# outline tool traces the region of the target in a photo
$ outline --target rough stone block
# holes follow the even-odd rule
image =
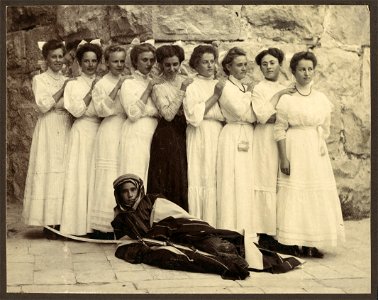
[[[33,278],[34,264],[32,263],[7,263],[7,286],[19,285],[24,284],[33,284]]]
[[[42,285],[49,284],[55,284],[53,285],[60,284],[64,285],[69,284],[75,284],[76,282],[75,275],[72,269],[52,268],[54,269],[48,269],[37,271],[34,272],[34,284],[44,284]]]
[[[170,41],[183,40],[210,41],[215,40],[236,40],[241,38],[241,24],[240,20],[241,6],[237,5],[183,5],[177,6],[165,5],[153,6],[153,38],[156,40],[166,40]]]

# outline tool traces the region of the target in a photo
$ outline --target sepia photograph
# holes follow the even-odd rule
[[[263,297],[288,295],[345,297],[353,295],[360,299],[377,298],[374,246],[376,232],[371,193],[372,77],[376,72],[376,61],[371,50],[371,25],[377,9],[372,3],[314,4],[208,4],[134,3],[67,4],[50,2],[42,5],[2,1],[3,22],[4,94],[5,157],[4,216],[4,297],[17,298],[22,295],[51,297],[76,294],[133,297],[154,297],[162,294],[214,298]]]

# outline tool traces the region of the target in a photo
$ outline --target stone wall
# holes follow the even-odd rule
[[[263,78],[253,59],[259,51],[270,46],[280,47],[286,55],[280,81],[286,84],[294,80],[287,66],[293,53],[312,48],[319,61],[314,87],[326,93],[334,105],[331,133],[328,145],[345,218],[360,218],[370,215],[370,140],[371,136],[370,105],[370,18],[368,6],[347,5],[339,6],[317,5],[294,6],[284,5],[229,5],[191,6],[117,5],[81,6],[38,6],[8,7],[7,14],[7,187],[8,201],[22,201],[32,134],[38,115],[31,90],[31,78],[39,68],[38,61],[43,59],[36,42],[58,37],[65,40],[101,38],[104,45],[119,43],[126,45],[137,36],[142,41],[153,38],[157,45],[181,39],[187,59],[194,47],[200,43],[217,42],[221,54],[236,45],[245,49],[249,55],[248,79],[256,83]],[[189,69],[186,59],[184,65]]]

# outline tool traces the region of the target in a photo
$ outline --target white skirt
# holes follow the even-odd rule
[[[274,139],[273,132],[274,124],[258,124],[254,130],[252,153],[252,157],[253,169],[252,174],[255,174],[254,179],[254,198],[252,202],[252,219],[253,227],[255,232],[268,234],[274,236],[276,233],[276,200],[278,168],[278,150],[277,143]]]
[[[126,115],[114,115],[104,118],[100,125],[96,137],[92,159],[90,174],[89,193],[89,199],[88,203],[90,226],[93,229],[105,232],[112,232],[113,229],[110,223],[114,218],[114,214],[113,210],[116,205],[114,195],[113,182],[117,177],[117,171],[119,163],[119,159],[118,155],[121,131],[122,126],[126,119]]]
[[[186,130],[187,142],[188,179],[188,203],[189,213],[194,216],[205,221],[214,227],[217,225],[216,218],[216,188],[217,184],[216,171],[218,144],[219,135],[222,129],[222,125],[219,121],[213,120],[203,120],[198,128],[188,125]]]
[[[68,112],[61,110],[52,110],[39,117],[34,131],[30,153],[29,164],[25,187],[22,217],[26,225],[35,225],[40,226],[60,224],[61,218],[63,195],[63,190],[65,175],[66,153],[69,133],[72,123],[72,119]]]
[[[62,216],[60,231],[65,234],[84,235],[92,230],[88,227],[89,223],[87,219],[88,215],[88,203],[89,171],[92,160],[93,147],[97,131],[100,124],[100,119],[84,117],[76,120],[73,125],[71,130],[68,149],[68,163],[66,169],[66,175],[64,188],[64,192]]]
[[[253,183],[252,162],[252,146],[254,134],[254,130],[252,124],[247,124],[243,125],[230,123],[225,125],[219,137],[217,169],[217,227],[237,231],[244,230],[249,233],[253,233],[252,220]],[[247,151],[238,151],[238,145],[242,140],[247,141],[249,146]]]
[[[339,200],[332,168],[328,154],[321,156],[319,150],[319,141],[317,131],[315,127],[292,127],[288,129],[286,139],[286,148],[287,156],[290,162],[290,175],[288,176],[280,172],[278,179],[277,210],[277,238],[280,243],[291,245],[296,245],[312,247],[332,246],[336,246],[338,241],[344,241],[345,237],[341,207]],[[320,141],[326,147],[324,140]]]
[[[143,181],[145,189],[147,188],[148,169],[150,157],[150,150],[152,138],[158,123],[157,118],[148,117],[144,117],[134,121],[134,122],[128,119],[124,124],[122,128],[121,141],[119,152],[120,158],[120,162],[118,171],[118,175],[131,174],[139,176]]]

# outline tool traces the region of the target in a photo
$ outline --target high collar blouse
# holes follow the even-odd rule
[[[106,117],[114,115],[121,115],[125,113],[120,102],[119,91],[118,91],[116,96],[114,100],[109,97],[110,94],[116,85],[119,80],[119,76],[114,76],[109,72],[101,78],[96,84],[92,92],[92,101],[96,112],[99,117]]]
[[[56,102],[52,96],[59,90],[61,89],[64,83],[68,78],[61,74],[61,72],[57,73],[53,72],[49,67],[46,72],[37,75],[33,77],[32,88],[37,106],[40,112],[45,113],[52,109],[55,106]]]
[[[270,102],[271,99],[276,93],[285,88],[283,85],[277,82],[270,81],[264,78],[264,79],[254,86],[252,94],[252,100],[253,110],[257,118],[257,121],[262,124],[265,124],[272,115],[276,113],[275,109]]]
[[[89,76],[83,73],[74,80],[68,82],[65,88],[64,95],[64,106],[74,117],[78,118],[82,116],[91,117],[96,117],[96,112],[93,105],[92,100],[87,106],[83,99],[84,99],[87,94],[88,93],[95,78],[95,76]]]
[[[210,119],[220,121],[224,121],[224,117],[217,102],[210,108],[205,115],[205,102],[212,96],[214,92],[214,88],[218,81],[218,80],[212,78],[208,78],[198,75],[195,76],[193,81],[187,88],[185,96],[183,103],[184,111],[187,122],[194,127],[198,127],[204,119]]]
[[[245,122],[252,123],[256,121],[256,117],[252,109],[252,101],[251,92],[247,91],[247,87],[234,77],[230,75],[224,86],[221,97],[219,99],[219,103],[223,114],[227,122],[227,123],[238,122]]]
[[[151,94],[148,98],[146,104],[142,101],[140,99],[147,87],[151,79],[148,75],[143,74],[136,70],[132,79],[127,79],[124,81],[120,90],[120,97],[122,106],[128,117],[131,121],[135,121],[143,117],[158,117],[158,111],[151,98]]]

